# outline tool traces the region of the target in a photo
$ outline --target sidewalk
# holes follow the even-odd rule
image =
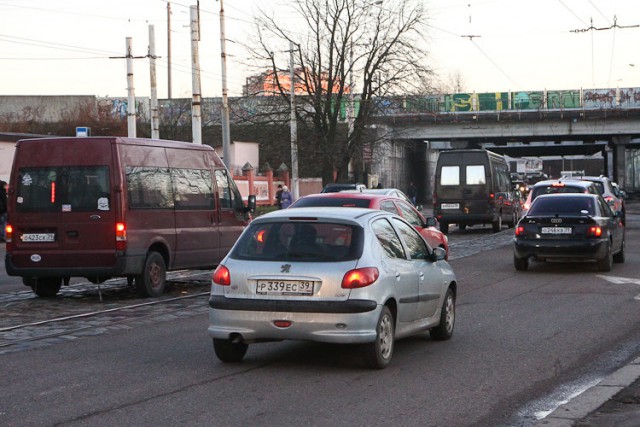
[[[627,365],[619,369],[596,385],[556,409],[546,417],[533,425],[536,427],[544,426],[549,427],[599,427],[603,426],[632,427],[640,426],[640,356]],[[626,208],[627,214],[640,215],[640,198],[626,199]]]

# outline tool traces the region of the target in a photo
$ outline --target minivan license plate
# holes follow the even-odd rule
[[[285,280],[281,281],[277,280],[261,280],[257,282],[257,294],[268,295],[309,295],[313,294],[313,281],[293,281]]]
[[[26,233],[21,235],[21,240],[24,242],[55,242],[55,233]]]
[[[441,209],[459,209],[459,203],[442,203],[441,205]]]

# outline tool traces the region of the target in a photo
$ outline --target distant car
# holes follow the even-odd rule
[[[401,216],[407,221],[414,226],[427,241],[431,247],[441,247],[446,250],[448,260],[449,250],[448,239],[446,235],[439,230],[437,226],[437,222],[434,217],[425,218],[410,202],[392,195],[374,194],[371,192],[380,190],[365,190],[365,192],[345,192],[322,194],[313,194],[302,197],[295,201],[289,208],[314,207],[358,207],[384,210]]]
[[[331,183],[326,185],[321,191],[321,193],[329,193],[338,192],[346,190],[357,190],[359,191],[364,189],[367,187],[363,184],[351,183]]]
[[[516,226],[514,240],[514,265],[517,270],[526,271],[531,260],[540,261],[597,261],[598,271],[610,271],[614,262],[624,263],[625,231],[620,212],[614,214],[603,198],[599,195],[579,193],[565,194],[540,195],[534,200],[529,210]]]
[[[259,217],[252,221],[214,273],[209,304],[210,310],[208,331],[217,357],[224,362],[238,362],[243,359],[250,343],[285,340],[303,340],[330,343],[362,345],[365,363],[371,368],[382,369],[388,365],[393,355],[395,339],[429,331],[434,340],[447,340],[452,336],[455,322],[456,277],[441,248],[431,249],[417,231],[400,217],[384,211],[358,208],[302,208],[275,211]]]
[[[365,189],[361,191],[369,194],[375,194],[386,195],[396,197],[404,200],[413,205],[411,199],[402,191],[398,189],[394,188],[385,188],[381,189]]]
[[[571,178],[565,179],[549,180],[539,181],[531,187],[528,195],[523,207],[523,213],[526,214],[532,203],[535,198],[543,194],[568,193],[578,193],[599,194],[595,184],[592,183]]]
[[[600,176],[584,176],[579,178],[582,180],[589,181],[595,183],[598,193],[603,197],[614,213],[619,211],[622,212],[623,217],[623,221],[626,214],[624,199],[621,194],[619,189],[614,186],[612,181],[608,177]]]

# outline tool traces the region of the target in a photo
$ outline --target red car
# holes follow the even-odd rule
[[[448,238],[437,228],[437,223],[434,217],[425,218],[416,208],[406,201],[399,198],[387,195],[353,192],[337,192],[333,193],[327,193],[307,195],[296,200],[289,208],[314,207],[358,207],[384,210],[399,215],[414,226],[420,233],[431,247],[442,247],[449,255]]]

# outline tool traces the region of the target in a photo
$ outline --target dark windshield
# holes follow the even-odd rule
[[[532,191],[532,200],[538,196],[544,194],[569,193],[584,193],[585,191],[584,187],[579,186],[565,185],[549,185],[547,186],[542,186],[534,187]]]
[[[310,197],[307,196],[296,201],[293,207],[357,207],[368,208],[370,205],[370,201],[366,199],[351,198],[347,197],[343,198]]]
[[[232,258],[270,261],[290,261],[294,260],[315,261],[326,261],[330,262],[352,260],[357,259],[361,256],[363,248],[363,230],[355,226],[333,223],[305,222],[286,222],[252,223],[247,231],[243,233],[231,255]]]
[[[63,166],[65,167],[20,168],[16,184],[16,208],[18,212],[63,212],[86,211],[110,211],[109,190],[109,172],[107,166]]]

